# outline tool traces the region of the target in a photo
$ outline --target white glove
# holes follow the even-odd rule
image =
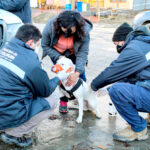
[[[66,79],[68,79],[66,78],[70,75],[63,70],[57,73],[57,77],[62,81]]]
[[[103,88],[102,88],[98,90],[94,93],[98,96],[96,97],[99,97],[103,96],[108,95],[108,93],[107,89]]]
[[[93,91],[93,90],[90,85],[89,88],[90,92],[94,92],[97,97],[99,97],[103,96],[108,95],[108,92],[106,88],[102,88],[96,91]]]

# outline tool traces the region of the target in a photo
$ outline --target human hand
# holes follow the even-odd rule
[[[103,88],[100,89],[95,92],[95,93],[97,97],[99,97],[107,95],[108,93],[107,89]]]
[[[96,91],[94,91],[91,87],[90,85],[89,88],[90,92],[94,92],[97,97],[99,97],[104,96],[108,94],[108,92],[106,88],[102,88]]]
[[[80,73],[79,72],[75,72],[75,73],[70,74],[68,78],[67,77],[67,81],[66,86],[74,86],[77,81],[77,80],[79,77]]]

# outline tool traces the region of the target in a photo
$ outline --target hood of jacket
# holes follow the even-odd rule
[[[85,32],[88,33],[92,30],[93,26],[93,25],[88,19],[84,18],[85,22]]]
[[[133,31],[129,33],[126,39],[124,44],[121,48],[122,51],[129,43],[131,41],[135,39],[147,42],[148,43],[150,43],[150,36],[149,38],[150,34],[150,31],[147,26],[144,26],[144,25],[137,28]]]

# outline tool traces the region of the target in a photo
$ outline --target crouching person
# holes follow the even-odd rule
[[[113,37],[113,41],[116,46],[118,53],[120,53],[119,57],[111,63],[109,67],[108,67],[99,75],[93,80],[91,84],[91,88],[95,91],[109,84],[114,83],[114,84],[108,89],[110,97],[118,112],[121,116],[129,125],[128,127],[113,134],[113,139],[120,141],[125,141],[144,140],[148,138],[147,127],[147,122],[143,117],[138,114],[138,112],[150,112],[150,43],[150,32],[146,26],[142,26],[133,31],[133,30],[126,22],[120,26],[116,30]],[[114,82],[119,82],[115,84]]]
[[[58,98],[54,92],[59,82],[59,78],[61,78],[61,75],[52,79],[49,79],[45,71],[41,67],[41,65],[35,50],[38,46],[40,42],[41,34],[39,30],[35,26],[27,24],[20,27],[17,32],[14,38],[1,50],[0,55],[0,129],[2,132],[0,139],[4,142],[10,144],[15,144],[22,147],[26,147],[32,143],[32,138],[27,138],[23,135],[30,132],[43,120],[49,117],[55,108],[58,100]]]

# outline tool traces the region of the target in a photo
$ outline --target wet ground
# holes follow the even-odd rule
[[[24,148],[24,150],[103,150],[101,149],[110,150],[150,150],[150,141],[149,139],[145,141],[140,142],[124,143],[113,141],[112,136],[113,132],[126,126],[126,123],[122,120],[120,116],[112,117],[108,115],[108,103],[110,100],[108,95],[99,97],[99,110],[100,108],[102,118],[98,119],[90,112],[85,112],[84,115],[83,121],[81,124],[77,124],[75,121],[79,112],[75,109],[70,109],[68,114],[64,115],[60,115],[58,112],[58,106],[54,113],[54,116],[49,119],[43,121],[39,126],[31,135],[34,140],[33,144],[27,148]],[[90,83],[92,79],[98,75],[105,67],[109,65],[110,62],[118,56],[115,50],[115,46],[111,43],[112,34],[115,28],[111,28],[110,29],[111,25],[101,25],[95,24],[92,32],[91,33],[91,38],[89,58],[89,63],[86,69],[87,78],[89,83]],[[50,72],[51,60],[47,57],[43,60],[44,68],[48,73],[50,77],[55,76]],[[15,146],[9,146],[1,142],[0,143],[0,150],[19,150],[22,149]],[[43,25],[38,25],[42,31]]]

